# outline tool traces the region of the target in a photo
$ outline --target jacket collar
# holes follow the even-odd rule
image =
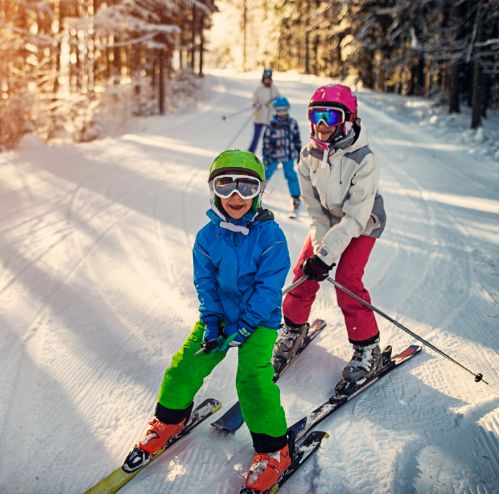
[[[251,210],[238,220],[226,217],[213,203],[211,207],[207,212],[207,215],[213,223],[221,228],[237,233],[241,233],[245,236],[249,234],[250,228],[254,225],[254,220],[259,213]]]
[[[277,127],[282,126],[289,126],[290,122],[290,118],[289,114],[285,117],[287,118],[281,119],[278,115],[274,115],[272,118],[271,123],[272,125]]]
[[[332,153],[342,154],[347,151],[350,152],[367,145],[367,134],[364,128],[359,126],[356,133],[354,126],[346,136],[332,146],[330,143],[322,142],[313,135],[310,136],[311,144],[309,145],[311,154],[320,159],[325,163],[327,163],[328,158]],[[319,153],[314,153],[312,149],[317,149]],[[316,156],[320,153],[321,157]]]

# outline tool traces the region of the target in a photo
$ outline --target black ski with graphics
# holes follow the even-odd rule
[[[336,393],[327,401],[321,405],[291,426],[289,430],[294,434],[297,441],[322,421],[342,406],[350,401],[374,384],[390,372],[419,353],[421,351],[421,347],[417,345],[411,345],[402,352],[395,356],[391,356],[392,347],[388,346],[382,351],[382,366],[376,373],[361,384],[356,385],[341,380],[336,387]]]

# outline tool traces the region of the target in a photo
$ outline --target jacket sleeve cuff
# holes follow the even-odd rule
[[[217,316],[213,315],[210,315],[202,317],[202,321],[207,324],[218,323],[219,319]]]
[[[251,333],[253,333],[254,332],[256,328],[248,323],[242,319],[240,319],[239,322],[239,326],[240,328],[244,328],[250,332]]]
[[[332,268],[335,264],[335,259],[328,255],[327,249],[323,247],[321,247],[316,255],[319,260],[324,263],[324,265],[328,267],[328,268]]]

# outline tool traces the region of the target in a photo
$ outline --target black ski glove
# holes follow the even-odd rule
[[[317,255],[314,255],[306,259],[305,259],[301,266],[303,272],[310,280],[321,281],[325,280],[328,276],[330,270],[335,266],[335,262],[330,266],[323,262]]]

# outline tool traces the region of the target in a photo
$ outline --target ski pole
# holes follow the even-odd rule
[[[237,139],[248,124],[250,121],[252,117],[250,116],[243,124],[239,131],[237,133],[230,142],[225,148],[226,149],[230,149],[234,143]]]
[[[394,319],[359,296],[329,276],[326,280],[334,285],[334,286],[350,296],[360,303],[372,310],[391,322],[398,327],[428,347],[449,360],[471,374],[475,376],[475,382],[479,382],[481,381],[488,385],[489,383],[483,379],[483,373],[478,373],[476,374],[466,367],[429,342],[412,331]]]
[[[307,280],[307,276],[305,275],[303,276],[294,282],[284,289],[283,288],[282,294],[283,296],[298,286],[302,283]]]
[[[249,107],[245,107],[245,108],[234,112],[229,114],[230,115],[222,115],[222,120],[226,120],[233,117],[245,112],[248,111],[252,110],[254,108],[251,106]]]

